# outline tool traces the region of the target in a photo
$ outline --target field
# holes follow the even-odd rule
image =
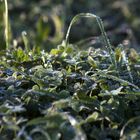
[[[28,1],[29,0],[20,1],[4,0],[0,2],[0,140],[140,140],[140,37],[140,32],[139,28],[140,22],[140,9],[138,0],[126,0],[122,1],[110,0],[86,0],[88,1],[80,0],[75,1],[73,0],[52,0]]]

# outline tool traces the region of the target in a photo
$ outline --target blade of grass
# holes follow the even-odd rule
[[[5,30],[5,34],[6,48],[10,47],[9,46],[9,33],[8,20],[8,4],[7,0],[4,0],[5,9],[4,16]]]
[[[119,82],[123,85],[127,85],[131,86],[136,89],[139,90],[139,87],[130,82],[117,77],[112,75],[106,74],[106,73],[102,71],[97,71],[99,72],[94,73],[100,76],[101,77],[102,77],[113,80]]]
[[[116,69],[117,71],[117,65],[115,57],[114,52],[111,45],[109,40],[104,29],[104,27],[103,22],[101,18],[93,14],[89,13],[81,13],[77,15],[72,19],[72,20],[67,31],[65,39],[65,45],[67,46],[69,42],[68,40],[69,40],[70,31],[73,25],[78,19],[83,17],[90,18],[95,18],[98,24],[101,31],[102,37],[103,35],[104,42],[106,45],[106,47],[110,56],[110,59],[112,63]]]
[[[29,53],[30,49],[29,46],[29,42],[27,36],[27,34],[24,30],[22,33],[22,37],[24,44],[26,52]]]
[[[121,51],[122,55],[122,57],[128,72],[131,82],[134,83],[133,80],[134,82],[133,77],[131,72],[131,68],[130,68],[128,59],[126,55],[126,52],[123,50],[125,49],[122,49],[122,53]],[[119,47],[124,48],[122,44],[119,45]]]
[[[124,132],[126,128],[129,124],[134,122],[135,121],[140,120],[140,116],[135,116],[137,117],[134,117],[127,121],[126,123],[122,128],[120,132],[120,138],[122,138],[124,134]]]

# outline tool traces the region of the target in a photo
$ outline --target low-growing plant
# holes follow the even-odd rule
[[[101,18],[93,14],[87,13],[82,13],[75,16],[71,22],[67,32],[66,37],[62,44],[49,52],[41,51],[37,53],[30,49],[25,32],[22,33],[22,36],[25,48],[17,47],[9,48],[8,35],[8,23],[5,24],[7,48],[6,50],[0,53],[0,139],[13,140],[58,140],[62,139],[67,140],[86,140],[90,139],[97,140],[105,140],[109,139],[113,140],[140,139],[139,125],[140,119],[140,101],[140,73],[139,69],[140,63],[140,57],[138,53],[133,63],[132,56],[126,54],[124,49],[120,48],[113,50],[105,31]],[[69,37],[70,31],[74,23],[81,17],[90,17],[95,18],[100,28],[103,37],[106,50],[90,48],[86,50],[76,50],[75,45],[69,44]],[[6,22],[8,22],[8,12],[7,1],[5,0],[5,4],[7,11],[5,15],[7,18]]]

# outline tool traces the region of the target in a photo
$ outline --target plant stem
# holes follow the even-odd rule
[[[69,37],[70,31],[73,25],[79,18],[84,17],[91,18],[95,18],[101,31],[102,37],[103,35],[104,42],[106,46],[108,53],[109,53],[111,62],[116,69],[117,69],[117,65],[115,57],[114,52],[111,45],[109,40],[104,29],[104,26],[102,21],[101,18],[93,14],[89,13],[81,13],[77,15],[76,15],[72,20],[67,31],[65,41],[65,43],[66,47],[69,43]]]
[[[4,0],[5,10],[4,16],[5,30],[5,34],[6,48],[10,47],[9,46],[9,33],[8,20],[8,5],[7,0]]]

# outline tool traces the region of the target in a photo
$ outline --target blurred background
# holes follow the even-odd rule
[[[140,39],[140,11],[139,0],[8,0],[9,12],[9,24],[10,30],[9,32],[11,40],[11,45],[13,42],[13,40],[16,40],[19,46],[23,46],[22,35],[21,35],[23,31],[26,31],[31,47],[39,47],[46,50],[49,50],[57,45],[61,43],[64,38],[70,22],[75,15],[82,12],[87,12],[95,14],[101,17],[104,23],[105,29],[113,45],[116,46],[121,43],[129,46],[139,50]],[[100,36],[100,32],[97,24],[95,20],[83,18],[77,22],[72,28],[70,35],[70,43],[76,43],[82,40],[88,40],[89,45],[94,45],[97,40],[94,36]],[[0,44],[2,49],[5,45],[4,38],[4,27],[3,18],[4,6],[3,2],[0,2]]]

